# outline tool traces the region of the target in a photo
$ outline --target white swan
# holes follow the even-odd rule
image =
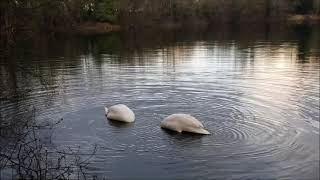
[[[117,104],[117,105],[112,106],[108,108],[106,106],[105,109],[105,113],[108,119],[113,120],[124,122],[134,122],[135,118],[135,115],[132,110],[125,105],[121,104]]]
[[[182,131],[187,132],[195,133],[200,134],[209,134],[211,133],[206,130],[205,131],[203,124],[195,118],[189,115],[185,114],[172,114],[164,119],[161,123],[161,128],[172,130],[181,133]]]

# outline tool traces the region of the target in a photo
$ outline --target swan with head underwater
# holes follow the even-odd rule
[[[110,107],[109,108],[105,107],[105,115],[106,115],[108,119],[116,121],[130,123],[130,122],[134,122],[135,118],[135,114],[134,113],[130,108],[123,104],[118,104]]]
[[[161,127],[162,128],[174,131],[181,133],[182,132],[188,132],[198,134],[206,135],[210,134],[204,127],[202,123],[198,120],[192,116],[187,114],[172,114],[164,119],[161,123],[160,125]]]

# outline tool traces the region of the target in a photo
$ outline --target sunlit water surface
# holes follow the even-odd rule
[[[95,144],[98,148],[88,168],[88,173],[103,178],[122,178],[126,179],[143,178],[215,179],[219,178],[234,179],[319,179],[319,81],[320,57],[319,37],[303,37],[299,34],[289,38],[276,37],[276,39],[254,38],[244,42],[235,38],[222,39],[208,38],[195,38],[191,40],[175,39],[163,44],[147,45],[139,45],[139,39],[132,44],[140,48],[127,48],[125,39],[115,40],[103,36],[79,38],[85,48],[67,48],[77,43],[67,43],[63,41],[55,44],[40,55],[18,57],[17,66],[8,63],[1,67],[1,83],[8,88],[2,92],[4,96],[12,96],[15,100],[3,100],[1,104],[2,118],[8,118],[35,106],[37,110],[36,117],[40,120],[55,120],[63,118],[57,129],[48,133],[54,146],[80,146],[82,152],[90,153]],[[163,118],[171,114],[180,112],[191,114],[200,120],[212,134],[207,136],[196,136],[189,134],[178,134],[162,130],[159,125]],[[104,114],[104,107],[119,103],[127,104],[136,113],[136,122],[127,125],[115,123],[107,120]],[[20,97],[18,93],[25,93],[25,97]],[[300,41],[304,38],[310,40]]]

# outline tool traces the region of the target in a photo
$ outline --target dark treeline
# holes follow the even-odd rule
[[[320,0],[263,0],[259,1],[253,0],[2,0],[0,3],[0,25],[1,41],[8,45],[17,32],[24,32],[23,36],[28,37],[40,30],[45,30],[54,31],[70,29],[80,23],[86,21],[104,22],[133,26],[131,25],[147,24],[151,25],[156,24],[184,23],[187,24],[219,22],[233,23],[244,22],[277,21],[282,20],[290,15],[299,14],[320,14]]]
[[[141,18],[140,21],[156,21],[161,23],[163,21],[174,21],[190,23],[190,20],[193,20],[209,22],[228,22],[232,23],[239,22],[244,22],[273,21],[283,19],[292,14],[319,14],[320,5],[319,0],[262,0],[258,1],[254,0],[164,0],[158,1],[156,0],[142,1],[122,0],[120,7],[123,20],[128,20],[134,18]]]

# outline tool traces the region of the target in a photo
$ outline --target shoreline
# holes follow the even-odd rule
[[[212,22],[202,21],[194,20],[196,21],[182,22],[176,22],[170,21],[158,23],[152,23],[146,24],[138,22],[131,24],[113,24],[106,22],[99,22],[91,21],[83,22],[75,26],[74,30],[76,34],[87,35],[104,34],[126,30],[154,29],[154,28],[164,30],[190,29],[203,29],[208,27],[212,25],[227,25],[233,23],[227,22]],[[289,15],[282,20],[274,21],[276,20],[269,20],[256,22],[244,21],[235,24],[253,24],[268,23],[272,24],[283,23],[290,25],[313,25],[320,24],[320,15],[311,15]]]

